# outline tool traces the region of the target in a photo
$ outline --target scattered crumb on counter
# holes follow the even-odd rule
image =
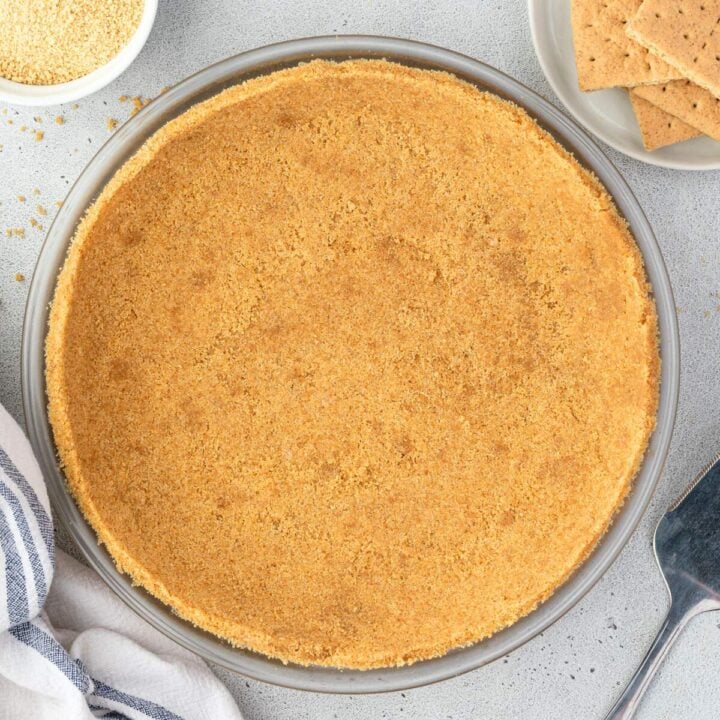
[[[44,136],[44,132],[42,131],[37,130],[34,132],[35,140],[39,142],[43,140]]]
[[[118,97],[119,102],[124,103],[128,101],[129,97],[126,95],[122,95]]]
[[[77,110],[80,107],[78,103],[73,103],[71,107],[73,110]]]
[[[144,98],[140,95],[132,97],[133,108],[131,110],[130,115],[133,116],[135,115],[144,107],[150,102],[150,98]]]
[[[64,123],[65,121],[63,116],[56,116],[55,119],[55,123],[59,125],[65,124]]]
[[[26,201],[26,197],[23,195],[17,195],[17,200],[22,203],[23,203]]]
[[[33,189],[33,195],[38,196],[41,194],[40,189],[36,187],[36,188]]]
[[[109,117],[106,122],[106,126],[109,131],[113,131],[118,125],[118,120],[114,119],[116,118]]]
[[[24,274],[18,272],[18,273],[15,274],[15,280],[18,282],[22,282],[26,279],[25,278]]]
[[[37,207],[37,211],[39,215],[44,216],[48,215],[47,214],[47,212],[43,205],[38,205]]]
[[[55,202],[56,207],[61,208],[63,204],[63,201],[61,200],[59,200]]]
[[[42,117],[40,116],[34,116],[33,120],[37,123],[42,123]]]

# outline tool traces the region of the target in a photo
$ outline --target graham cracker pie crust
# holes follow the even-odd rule
[[[562,583],[595,546],[627,494],[654,426],[659,380],[656,316],[639,251],[604,188],[521,109],[444,73],[413,69],[383,61],[313,62],[235,86],[188,111],[159,130],[108,184],[79,227],[57,285],[46,348],[50,420],[69,485],[80,508],[122,571],[189,621],[239,646],[295,663],[364,668],[406,664],[484,639],[530,612]]]

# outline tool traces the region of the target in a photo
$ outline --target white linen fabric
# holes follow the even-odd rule
[[[229,693],[200,658],[178,646],[139,618],[114,595],[93,572],[54,547],[50,506],[41,473],[26,437],[8,413],[0,405],[0,720],[149,720],[241,720],[242,716]]]

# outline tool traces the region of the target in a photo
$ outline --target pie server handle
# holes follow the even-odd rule
[[[717,609],[717,604],[704,599],[699,599],[695,593],[691,591],[685,593],[681,592],[671,600],[671,605],[667,616],[652,645],[632,678],[622,694],[606,716],[604,720],[628,720],[634,716],[644,694],[666,655],[682,629],[692,617],[705,611]]]

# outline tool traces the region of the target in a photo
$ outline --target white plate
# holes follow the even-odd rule
[[[151,31],[157,10],[158,0],[145,0],[143,13],[137,29],[127,44],[109,62],[86,75],[69,82],[52,85],[30,85],[16,82],[0,77],[0,101],[27,106],[47,106],[74,101],[100,90],[120,75],[132,63],[143,47]]]
[[[627,155],[647,163],[672,168],[688,170],[720,169],[720,143],[706,137],[696,138],[650,152],[644,149],[639,129],[626,92],[617,88],[586,93],[579,90],[578,86],[571,29],[570,0],[529,0],[529,15],[531,32],[538,60],[551,87],[575,119],[604,142]]]

